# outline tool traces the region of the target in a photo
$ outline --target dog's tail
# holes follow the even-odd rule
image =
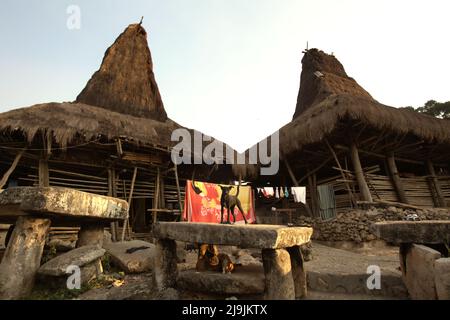
[[[239,181],[237,189],[236,197],[238,197],[240,189],[241,181],[241,179],[239,179]]]

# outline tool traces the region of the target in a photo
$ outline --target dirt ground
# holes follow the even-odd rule
[[[306,263],[307,270],[316,273],[333,274],[339,277],[353,276],[355,274],[365,274],[368,265],[375,264],[380,265],[383,273],[400,277],[398,254],[397,247],[374,247],[343,249],[338,249],[318,243],[313,243],[313,260]],[[109,286],[91,289],[78,296],[76,299],[108,299],[112,300],[135,299],[195,299],[234,299],[237,297],[231,296],[220,296],[203,293],[184,292],[171,289],[161,292],[157,292],[152,283],[152,273],[132,275],[125,275],[123,284],[119,287]],[[309,290],[307,300],[362,300],[399,299],[395,297],[370,295],[363,293],[348,293],[319,291],[313,288]],[[179,264],[179,270],[181,271],[195,268],[197,256],[195,251],[186,252],[186,262]],[[224,251],[230,252],[236,249],[230,248],[224,248]],[[255,251],[252,255],[258,257],[259,252]]]

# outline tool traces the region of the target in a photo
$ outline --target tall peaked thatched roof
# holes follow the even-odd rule
[[[450,143],[450,121],[439,119],[409,110],[395,108],[384,105],[378,102],[352,78],[347,75],[342,65],[335,57],[317,49],[311,49],[306,52],[302,60],[301,86],[299,90],[297,107],[292,121],[280,129],[280,142],[282,153],[287,154],[300,149],[303,145],[318,142],[337,128],[340,122],[344,119],[365,124],[369,127],[379,130],[386,130],[398,134],[411,134],[428,142]]]
[[[297,100],[296,110],[293,117],[294,119],[309,108],[319,103],[329,96],[335,94],[349,94],[353,96],[357,96],[372,99],[371,95],[358,84],[353,78],[349,77],[345,71],[343,66],[333,55],[329,55],[317,49],[309,49],[304,55],[302,62],[302,69],[299,93]]]
[[[100,138],[113,139],[124,137],[138,144],[157,146],[169,149],[179,142],[171,140],[172,131],[183,127],[167,117],[152,70],[153,66],[144,28],[138,24],[131,24],[107,50],[100,68],[92,77],[74,102],[56,102],[44,103],[0,113],[0,134],[8,136],[22,136],[24,140],[30,143],[40,134],[50,138],[63,148],[83,141],[87,142]],[[192,137],[195,130],[189,129]]]
[[[428,144],[441,144],[439,149],[435,149],[435,154],[450,145],[450,121],[437,118],[405,109],[399,109],[381,104],[377,101],[352,78],[347,75],[341,63],[333,56],[316,49],[310,49],[305,54],[302,60],[301,84],[298,97],[297,107],[292,121],[279,129],[279,141],[281,158],[287,158],[293,155],[295,160],[298,160],[305,148],[312,145],[323,142],[324,138],[331,140],[338,140],[345,145],[349,140],[348,124],[353,124],[358,126],[373,135],[379,134],[383,132],[391,136],[407,136],[416,141],[420,140]],[[234,166],[232,171],[243,176],[253,176],[257,169],[253,164],[245,166]]]
[[[139,24],[131,24],[125,30],[107,50],[105,54],[99,70],[93,74],[86,86],[78,96],[76,102],[100,107],[123,114],[127,114],[139,117],[146,117],[161,121],[165,121],[167,117],[153,71],[153,65],[151,55],[147,41],[147,34],[144,28]]]

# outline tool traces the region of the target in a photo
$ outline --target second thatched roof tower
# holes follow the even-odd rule
[[[165,121],[167,117],[153,71],[153,65],[151,55],[147,41],[147,34],[144,28],[139,24],[131,24],[125,30],[108,49],[105,54],[99,70],[93,74],[86,86],[78,96],[76,102],[97,106],[113,111],[138,117],[150,118],[161,121]]]

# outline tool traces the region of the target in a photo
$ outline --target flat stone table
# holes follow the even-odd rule
[[[371,231],[379,238],[392,243],[399,245],[399,254],[402,277],[405,284],[412,299],[450,299],[450,259],[448,256],[448,250],[444,245],[450,244],[450,221],[434,220],[429,220],[425,221],[388,221],[375,223],[370,226]]]
[[[11,237],[0,265],[0,299],[17,299],[25,296],[31,292],[36,274],[40,264],[47,234],[51,225],[57,225],[80,226],[77,247],[96,244],[101,246],[103,239],[103,228],[111,222],[125,219],[127,215],[128,203],[124,200],[88,193],[69,188],[53,187],[15,187],[4,190],[0,195],[0,223],[6,223],[15,224]]]
[[[154,272],[155,282],[159,289],[175,287],[178,273],[176,254],[176,241],[222,245],[237,246],[241,248],[257,248],[262,250],[262,254],[265,279],[265,299],[273,300],[302,298],[306,296],[307,289],[306,284],[306,273],[300,246],[310,241],[313,229],[306,227],[288,227],[277,225],[234,225],[203,223],[173,222],[159,222],[154,226],[153,234],[157,241]]]

